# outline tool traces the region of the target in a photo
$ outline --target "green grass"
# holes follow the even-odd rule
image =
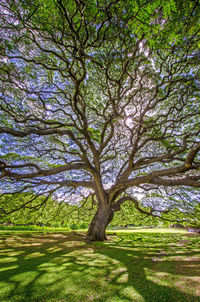
[[[182,233],[188,234],[188,232],[187,230],[183,228],[184,229],[168,228],[145,228],[147,229],[137,227],[135,228],[120,229],[116,230],[109,230],[108,233],[112,234],[117,232],[118,234],[123,233],[156,233],[165,233],[169,234],[171,233],[184,234]]]
[[[14,231],[33,232],[52,232],[69,231],[69,228],[67,227],[50,227],[44,226],[42,227],[34,225],[26,226],[22,226],[24,225],[19,226],[13,225],[15,226],[11,226],[1,225],[0,223],[0,232],[3,231]]]
[[[0,232],[0,301],[5,302],[42,302],[46,301],[75,302],[93,301],[104,302],[119,302],[135,301],[151,302],[200,301],[200,236],[181,231],[144,229],[146,230],[109,232],[109,240],[103,243],[85,244],[84,233],[51,233],[47,234],[37,233],[24,233]]]

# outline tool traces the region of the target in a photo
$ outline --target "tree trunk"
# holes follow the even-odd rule
[[[93,241],[103,241],[107,239],[106,236],[106,228],[113,218],[114,214],[113,210],[108,206],[106,205],[100,205],[91,222],[88,230],[86,238],[86,242],[89,243]]]

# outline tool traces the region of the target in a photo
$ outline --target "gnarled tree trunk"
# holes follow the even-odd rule
[[[112,209],[109,205],[103,205],[101,204],[98,209],[93,218],[91,222],[87,233],[86,242],[99,241],[103,241],[107,239],[106,236],[106,228],[113,218],[114,217],[114,213]]]

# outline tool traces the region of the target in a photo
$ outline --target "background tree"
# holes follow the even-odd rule
[[[131,201],[139,212],[148,215],[159,216],[161,212],[172,210],[175,198],[180,204],[182,193],[189,195],[188,203],[196,193],[190,191],[190,187],[195,189],[200,187],[200,166],[199,153],[200,147],[199,104],[199,1],[171,1],[167,4],[163,1],[127,1],[31,0],[16,0],[6,1],[2,0],[0,5],[1,23],[1,45],[0,52],[1,76],[0,111],[1,157],[0,172],[2,199],[7,194],[18,194],[24,192],[32,192],[32,197],[22,207],[39,208],[53,197],[68,203],[92,199],[97,205],[97,210],[90,225],[87,236],[87,241],[104,240],[106,227],[124,202]],[[7,212],[1,199],[1,213],[6,214],[21,207],[17,206],[13,209]],[[40,203],[31,205],[35,197],[43,196]]]
[[[30,192],[28,193],[22,193],[11,195],[3,195],[1,202],[4,207],[4,211],[11,214],[1,214],[1,220],[0,224],[3,223],[18,225],[35,225],[57,227],[64,227],[74,229],[87,228],[94,214],[97,209],[97,207],[92,204],[91,200],[86,202],[84,200],[82,208],[80,205],[64,203],[53,199],[49,199],[48,202],[43,203],[45,197],[39,196],[35,195],[33,200],[33,196]]]

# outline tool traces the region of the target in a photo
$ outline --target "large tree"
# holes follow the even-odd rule
[[[1,67],[0,76],[0,135],[1,151],[0,174],[2,198],[7,194],[32,193],[32,199],[13,206],[7,211],[2,201],[1,210],[2,214],[10,213],[22,207],[39,209],[52,197],[70,203],[86,202],[92,198],[97,205],[97,211],[90,225],[87,236],[87,241],[104,240],[106,227],[124,202],[131,200],[139,211],[147,215],[159,216],[161,212],[170,210],[175,200],[177,205],[184,199],[182,193],[187,195],[188,201],[193,200],[195,192],[200,186],[200,144],[199,135],[200,131],[199,68],[199,1],[153,1],[91,0],[86,1],[76,0],[2,0],[0,5],[1,29],[0,63]],[[37,196],[44,196],[39,199],[37,206],[35,201]]]

